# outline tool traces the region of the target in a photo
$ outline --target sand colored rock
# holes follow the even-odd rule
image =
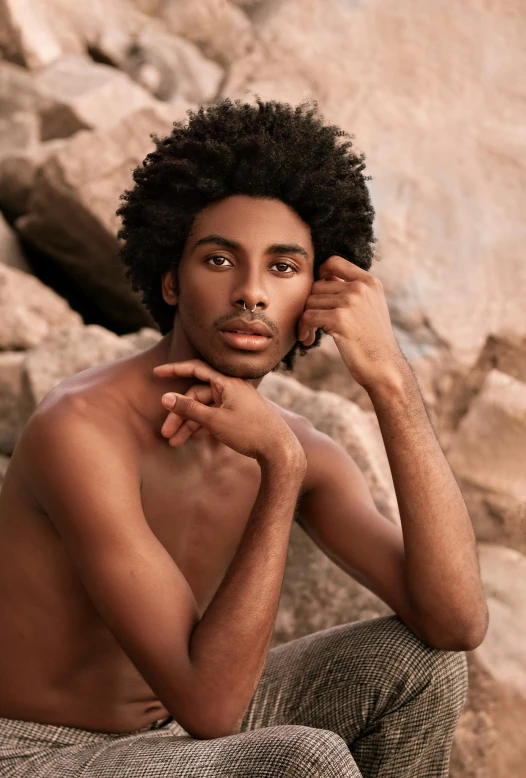
[[[152,326],[152,320],[136,294],[130,290],[117,255],[118,247],[116,236],[120,223],[115,213],[120,203],[119,197],[124,190],[132,185],[132,171],[154,147],[150,135],[153,131],[162,136],[170,132],[172,123],[167,117],[165,105],[162,112],[156,106],[131,114],[109,130],[93,132],[79,132],[66,144],[49,157],[37,174],[27,213],[16,221],[17,228],[23,236],[58,262],[72,278],[116,324],[133,327]]]
[[[524,626],[526,622],[524,591],[526,587],[526,556],[514,550],[482,542],[479,546],[481,573],[490,615],[489,631],[480,647],[467,653],[469,672],[469,696],[456,733],[451,762],[451,778],[485,778],[492,776],[511,778],[523,778],[526,755],[526,748],[520,723],[526,719],[526,662],[524,650]]]
[[[82,326],[82,319],[79,314],[72,310],[66,301],[32,275],[0,262],[0,308],[2,312],[0,319],[0,349],[28,349],[37,345],[55,329],[65,326]]]
[[[31,272],[31,269],[21,249],[16,233],[10,227],[0,212],[0,263],[17,269],[26,272]]]
[[[526,551],[526,482],[524,462],[524,453],[526,449],[526,384],[498,370],[492,370],[487,375],[481,390],[471,403],[468,413],[463,417],[447,452],[448,460],[457,477],[461,479],[463,492],[479,539],[504,544]]]
[[[107,65],[96,63],[79,56],[65,56],[55,61],[34,75],[34,80],[37,90],[46,100],[47,106],[41,113],[41,141],[70,136],[82,129],[108,129],[130,114],[155,103],[151,95],[121,71]]]
[[[25,355],[24,351],[0,351],[0,452],[5,455],[11,455],[15,445],[21,422],[19,407],[22,390],[22,383]]]
[[[242,9],[225,0],[202,0],[198,3],[188,0],[169,0],[161,5],[160,14],[170,31],[197,44],[207,57],[218,62],[222,65],[228,65],[243,56],[255,47],[257,42],[253,27]]]

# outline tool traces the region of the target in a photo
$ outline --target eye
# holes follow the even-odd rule
[[[291,273],[283,270],[278,270],[278,273],[281,273],[283,275],[290,275],[298,272],[296,267],[290,263],[284,262],[277,262],[272,266],[276,266],[280,265],[286,268],[290,268]],[[230,261],[222,255],[214,255],[207,258],[204,262],[208,263],[213,260],[220,259]],[[219,264],[213,263],[215,267],[225,267],[225,264]]]

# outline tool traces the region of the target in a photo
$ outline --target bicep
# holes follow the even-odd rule
[[[191,694],[191,666],[188,653],[191,633],[198,621],[197,605],[189,585],[176,564],[148,526],[142,510],[139,480],[131,451],[115,431],[103,430],[75,415],[55,417],[52,412],[49,418],[38,418],[27,432],[25,447],[25,461],[35,494],[57,530],[77,570],[81,580],[100,616],[159,698],[184,727],[186,716],[183,709]]]

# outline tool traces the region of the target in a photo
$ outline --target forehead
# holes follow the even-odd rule
[[[283,242],[295,242],[302,246],[312,255],[313,251],[310,228],[294,210],[280,200],[267,198],[257,198],[244,195],[234,195],[210,205],[197,214],[187,244],[192,243],[204,235],[212,232],[237,241],[247,247],[266,247],[268,243]]]

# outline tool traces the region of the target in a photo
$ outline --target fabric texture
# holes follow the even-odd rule
[[[270,650],[262,674],[238,734],[206,740],[191,737],[171,716],[136,732],[112,734],[88,731],[71,727],[0,718],[0,778],[272,778],[448,778],[450,753],[457,722],[464,705],[468,687],[466,654],[433,649],[422,643],[396,615],[335,626],[303,637]]]

